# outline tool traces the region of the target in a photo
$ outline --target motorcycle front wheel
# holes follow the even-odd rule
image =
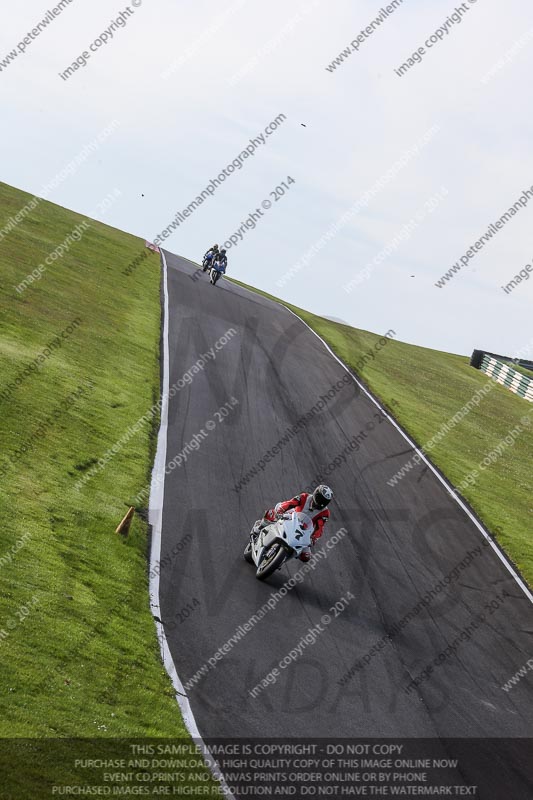
[[[249,541],[246,546],[244,550],[243,555],[244,558],[248,563],[253,564],[253,559],[251,549],[251,542]]]
[[[276,571],[283,563],[287,557],[287,553],[285,549],[282,545],[273,545],[262,560],[256,572],[256,577],[260,580],[264,580]]]

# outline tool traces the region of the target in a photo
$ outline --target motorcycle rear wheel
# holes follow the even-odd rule
[[[261,562],[256,572],[256,578],[260,580],[264,580],[274,573],[284,562],[287,556],[285,548],[281,545],[274,545]]]

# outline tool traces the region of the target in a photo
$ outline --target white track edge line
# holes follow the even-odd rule
[[[513,577],[531,603],[533,603],[533,594],[513,567],[473,512],[467,507],[456,493],[450,483],[446,480],[435,466],[427,459],[425,455],[375,397],[357,378],[352,371],[334,352],[323,338],[304,320],[281,301],[272,300],[270,301],[282,307],[295,317],[315,335],[333,357],[348,373],[365,394],[386,417],[402,436],[406,440],[434,474],[450,495],[470,519],[488,542],[501,561]],[[236,288],[243,289],[255,295],[263,296],[246,287],[235,284]],[[271,298],[263,298],[269,300]]]
[[[324,339],[315,331],[305,321],[289,308],[280,302],[279,304],[303,323],[321,342],[328,351],[335,359],[349,374],[366,395],[388,419],[422,459],[437,478],[482,534],[505,566],[522,589],[529,600],[533,603],[533,595],[527,586],[512,566],[472,511],[466,506],[455,492],[452,487],[433,464],[427,459],[425,455],[374,396],[357,378],[350,369],[333,351]]]
[[[164,473],[166,461],[168,422],[169,376],[169,314],[167,264],[162,248],[160,252],[163,265],[163,293],[164,297],[162,345],[163,368],[162,373],[162,400],[156,452],[152,476],[149,504],[149,520],[152,530],[150,557],[150,568],[149,591],[151,613],[157,615],[161,620],[159,569],[155,569],[161,558],[163,504],[164,500],[164,480],[158,481],[157,476]],[[173,660],[162,623],[155,620],[162,661],[176,691],[176,698],[181,711],[186,728],[202,749],[211,769],[215,764],[219,775],[220,770],[201,736],[189,701]],[[234,798],[224,780],[215,776],[223,787],[225,797]]]

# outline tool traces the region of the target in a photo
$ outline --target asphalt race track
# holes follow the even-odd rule
[[[533,728],[533,699],[526,680],[506,693],[501,687],[532,655],[533,611],[531,601],[475,524],[426,465],[417,466],[394,488],[386,482],[413,453],[407,441],[363,392],[305,324],[281,306],[223,280],[215,287],[187,260],[168,254],[170,386],[180,384],[169,405],[167,463],[183,453],[165,480],[160,591],[161,613],[173,661],[184,685],[212,658],[214,664],[187,693],[202,737],[305,736],[328,737],[527,737]],[[303,564],[292,562],[263,584],[241,557],[251,525],[265,509],[307,487],[356,437],[360,443],[325,480],[335,491],[331,522],[319,546],[343,527],[347,532],[320,563],[215,663],[214,655]],[[239,481],[323,396],[322,409],[238,492]],[[252,697],[249,692],[319,623],[323,629],[273,682]],[[232,328],[237,332],[193,375],[188,370]],[[426,669],[463,633],[460,643],[428,673]],[[406,616],[427,592],[428,603],[405,623]],[[336,616],[330,609],[350,592],[353,596]],[[394,634],[380,650],[369,651],[389,633]],[[368,653],[367,661],[358,670],[352,667]]]

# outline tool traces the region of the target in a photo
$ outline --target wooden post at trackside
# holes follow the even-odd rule
[[[115,533],[119,533],[125,537],[128,536],[132,520],[133,520],[135,509],[132,505],[122,520],[116,528]]]

